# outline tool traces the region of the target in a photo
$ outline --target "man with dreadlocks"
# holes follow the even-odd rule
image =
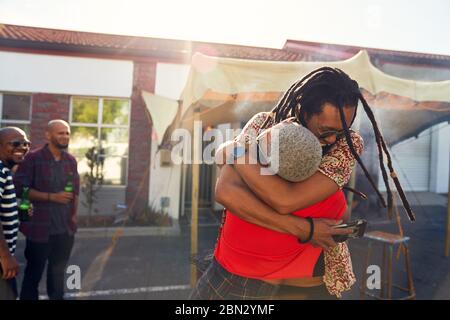
[[[386,207],[385,202],[360,158],[363,148],[362,138],[350,128],[355,118],[359,100],[372,124],[378,148],[380,165],[388,196],[388,208],[392,209],[392,196],[384,163],[383,152],[386,156],[390,172],[410,219],[414,217],[393,169],[390,156],[372,112],[355,81],[338,68],[323,67],[313,71],[292,85],[270,113],[258,113],[250,120],[236,139],[231,154],[235,163],[223,165],[216,187],[216,200],[225,206],[224,222],[220,231],[213,261],[200,279],[191,297],[197,299],[236,299],[293,298],[326,299],[339,296],[355,282],[348,248],[346,242],[337,244],[331,236],[337,232],[332,226],[341,223],[346,206],[342,189],[348,181],[355,162],[359,163],[370,183]],[[307,179],[299,182],[289,182],[276,175],[261,175],[261,166],[251,159],[253,154],[248,151],[256,136],[263,130],[291,117],[308,129],[319,139],[323,150],[323,155],[319,170]],[[246,161],[238,161],[240,157],[245,157]]]

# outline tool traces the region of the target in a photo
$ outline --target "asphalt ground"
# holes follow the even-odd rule
[[[131,299],[160,300],[187,299],[190,291],[190,226],[184,223],[176,234],[168,235],[129,235],[118,237],[116,242],[109,236],[84,237],[79,235],[76,239],[69,265],[79,266],[81,273],[81,289],[67,290],[67,299],[112,299],[126,300]],[[444,243],[447,208],[441,205],[413,206],[418,221],[410,224],[402,213],[402,222],[405,234],[411,238],[409,245],[410,249],[413,277],[418,299],[450,299],[450,257],[444,257]],[[349,292],[344,294],[343,299],[360,299],[359,291],[368,242],[365,238],[349,241],[354,270],[358,281]],[[369,230],[397,231],[395,221],[387,221],[382,213],[355,210],[353,218],[365,218],[369,220]],[[202,223],[199,229],[199,252],[205,252],[213,248],[217,235],[218,228],[217,219]],[[406,287],[406,277],[403,261],[394,259],[394,282]],[[18,277],[19,288],[23,276],[24,262],[23,252],[25,243],[23,239],[18,241],[17,256],[22,271]],[[381,247],[375,243],[371,264],[381,265]],[[45,300],[45,271],[40,288],[40,293]],[[394,290],[394,298],[400,298],[402,293]],[[379,290],[372,290],[374,294]]]

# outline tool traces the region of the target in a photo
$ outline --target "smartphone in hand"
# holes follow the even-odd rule
[[[332,236],[335,242],[343,242],[347,240],[349,238],[360,238],[364,235],[367,224],[367,221],[363,219],[360,219],[356,220],[341,224],[333,226],[333,228],[349,228],[354,231],[350,234],[346,235],[334,235]]]

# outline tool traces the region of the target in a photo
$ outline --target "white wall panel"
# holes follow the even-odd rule
[[[133,61],[127,61],[89,58],[69,57],[24,53],[0,52],[0,91],[23,92],[38,92],[60,94],[117,97],[130,97],[132,92],[133,70]]]

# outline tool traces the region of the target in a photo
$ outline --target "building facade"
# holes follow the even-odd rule
[[[34,148],[45,143],[45,127],[49,120],[59,118],[70,122],[72,133],[70,151],[78,158],[80,174],[90,172],[89,164],[85,155],[89,148],[96,147],[104,182],[93,209],[97,214],[112,215],[120,203],[126,205],[131,215],[137,215],[149,206],[159,210],[166,205],[172,219],[178,219],[189,211],[190,171],[187,165],[162,167],[152,119],[141,96],[142,90],[175,100],[179,99],[188,75],[192,55],[197,52],[223,57],[260,60],[285,61],[323,61],[342,60],[355,54],[360,48],[293,41],[288,41],[283,49],[274,49],[112,35],[8,25],[0,24],[0,120],[2,126],[17,125],[29,133]],[[440,123],[411,139],[395,145],[398,161],[408,180],[403,183],[409,191],[448,192],[450,131],[447,123]],[[403,78],[431,81],[450,79],[450,57],[367,49],[374,64],[386,73]],[[200,197],[202,207],[207,211],[219,208],[214,202],[213,188],[217,173],[214,165],[202,165],[201,172],[202,186]],[[365,156],[373,175],[378,176],[374,146],[369,146],[370,151]],[[239,128],[243,123],[230,123],[219,127],[222,131],[227,127]],[[81,214],[86,211],[80,206]]]

